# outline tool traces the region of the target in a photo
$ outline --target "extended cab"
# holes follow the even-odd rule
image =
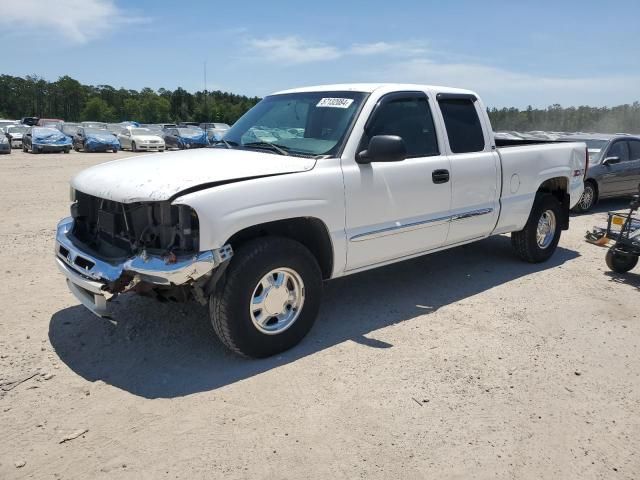
[[[172,298],[191,298],[209,305],[210,318],[217,334],[233,352],[260,358],[288,349],[300,341],[313,325],[320,305],[323,281],[475,241],[489,236],[510,232],[515,252],[526,262],[543,262],[554,253],[562,231],[569,227],[569,211],[581,197],[587,158],[585,143],[553,143],[530,145],[497,146],[484,105],[472,91],[419,85],[355,84],[294,89],[269,95],[241,118],[213,148],[136,157],[97,165],[78,174],[72,181],[71,217],[62,220],[57,228],[56,261],[76,297],[95,314],[109,316],[109,300],[128,290]]]

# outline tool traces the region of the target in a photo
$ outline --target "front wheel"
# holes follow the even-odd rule
[[[316,259],[303,245],[290,239],[275,237],[264,237],[247,242],[239,247],[209,300],[209,314],[214,329],[219,338],[229,349],[241,355],[258,358],[267,357],[284,351],[298,344],[310,330],[318,314],[322,292],[322,275]]]
[[[638,256],[623,253],[615,250],[615,247],[611,247],[607,252],[605,258],[606,263],[609,269],[617,273],[626,273],[633,269],[638,264]]]
[[[589,211],[595,205],[596,201],[596,190],[595,186],[591,181],[587,181],[584,185],[584,190],[577,205],[575,206],[573,210],[578,213],[585,213]]]
[[[132,152],[136,152],[137,150],[136,144],[137,143],[133,142],[131,144],[131,150]]]
[[[532,263],[539,263],[548,260],[556,250],[561,234],[561,221],[563,214],[560,202],[551,194],[537,195],[528,220],[523,230],[511,234],[512,245],[520,259]]]

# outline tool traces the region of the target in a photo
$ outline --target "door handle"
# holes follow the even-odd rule
[[[449,171],[444,169],[440,169],[438,170],[434,170],[432,173],[432,177],[433,183],[438,184],[446,183],[449,181],[450,177]]]

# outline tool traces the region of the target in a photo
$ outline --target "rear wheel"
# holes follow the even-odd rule
[[[217,335],[228,348],[241,355],[258,358],[274,355],[295,346],[310,330],[318,314],[322,291],[322,278],[320,269],[315,258],[303,245],[290,239],[274,237],[264,237],[247,242],[239,247],[209,300],[210,319]]]
[[[582,195],[578,203],[573,210],[578,213],[585,213],[589,211],[595,205],[597,198],[597,193],[595,184],[591,181],[587,181],[584,185],[584,190]]]
[[[556,250],[561,234],[561,220],[563,215],[560,202],[552,194],[538,194],[527,222],[523,230],[511,234],[512,245],[520,258],[531,263],[538,263],[543,262],[550,258]]]
[[[633,269],[638,264],[638,256],[626,254],[615,250],[614,246],[607,251],[605,258],[606,263],[609,269],[617,273],[626,273]]]
[[[131,151],[136,153],[137,149],[135,141],[132,141],[131,146]]]

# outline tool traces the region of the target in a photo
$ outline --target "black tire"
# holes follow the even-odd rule
[[[70,149],[64,149],[64,153],[67,154],[71,153],[70,152]]]
[[[579,213],[586,213],[594,207],[597,202],[597,188],[594,182],[589,180],[585,182],[584,187],[584,191],[577,205],[573,209],[574,212]]]
[[[530,263],[538,263],[546,261],[552,256],[556,249],[560,239],[561,233],[561,222],[565,215],[562,211],[560,202],[552,194],[537,194],[528,220],[523,230],[511,233],[511,241],[517,255],[523,260]],[[544,246],[539,245],[537,238],[538,223],[542,216],[549,211],[555,216],[555,227],[553,230],[553,236],[550,242]]]
[[[80,149],[75,143],[73,146],[74,151],[79,152],[80,150]]]
[[[23,145],[22,149],[24,153],[27,153],[28,151],[28,147],[25,145]]]
[[[132,141],[131,146],[131,150],[132,152],[136,152],[137,151],[137,147],[136,146],[135,141]]]
[[[219,281],[214,292],[209,299],[209,314],[214,330],[222,342],[232,351],[243,356],[258,358],[267,357],[288,350],[300,342],[312,327],[318,314],[322,293],[322,274],[315,257],[300,243],[286,238],[274,237],[262,237],[241,245],[235,253],[224,275]],[[304,300],[299,315],[287,329],[279,333],[269,334],[263,332],[254,324],[249,307],[255,290],[261,279],[273,270],[283,268],[294,270],[303,281]]]
[[[611,247],[607,252],[605,258],[606,263],[609,269],[617,273],[626,273],[633,269],[637,265],[638,261],[638,256],[621,253],[614,250],[615,247]]]

